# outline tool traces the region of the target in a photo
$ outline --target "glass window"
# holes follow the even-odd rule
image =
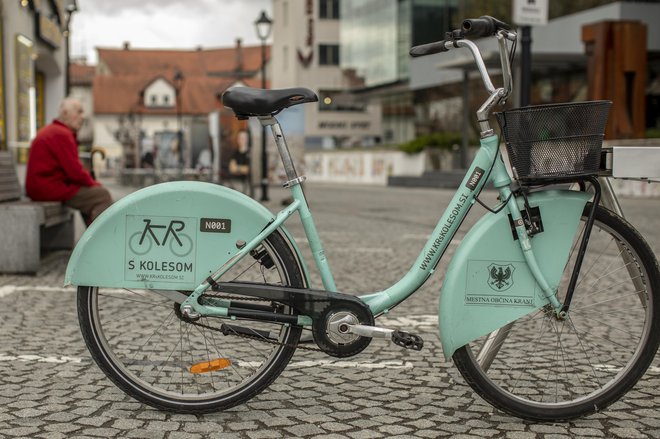
[[[170,102],[170,96],[166,94],[164,95],[163,96],[163,103],[165,106],[169,106]]]
[[[150,98],[150,102],[151,106],[155,106],[157,103],[157,96],[155,95],[151,95]]]
[[[319,44],[319,65],[339,65],[339,44]]]
[[[339,19],[339,0],[319,0],[319,18],[324,19]]]

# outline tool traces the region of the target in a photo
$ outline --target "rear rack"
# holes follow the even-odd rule
[[[601,159],[599,176],[654,182],[660,182],[660,146],[603,146],[601,153]]]

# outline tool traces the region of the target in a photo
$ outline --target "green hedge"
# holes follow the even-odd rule
[[[646,138],[660,138],[660,128],[651,128],[646,130]]]
[[[462,136],[457,132],[440,132],[431,134],[420,136],[408,142],[398,145],[399,149],[409,154],[417,153],[422,151],[427,147],[443,149],[451,149],[453,145],[461,144]]]

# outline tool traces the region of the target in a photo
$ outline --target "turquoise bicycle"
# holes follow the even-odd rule
[[[468,384],[489,403],[504,411],[523,418],[544,421],[567,420],[604,409],[630,390],[650,366],[660,342],[660,278],[656,258],[640,234],[622,218],[601,206],[601,143],[610,102],[589,102],[520,108],[496,114],[506,145],[506,160],[489,121],[492,109],[504,103],[512,89],[511,62],[517,36],[508,26],[490,16],[464,21],[461,29],[448,34],[448,40],[412,48],[413,57],[463,48],[471,51],[489,96],[476,114],[481,131],[480,149],[450,203],[415,262],[401,280],[385,290],[358,297],[338,292],[301,185],[305,179],[296,172],[276,115],[289,106],[318,101],[309,89],[259,90],[244,87],[227,90],[222,101],[241,119],[257,117],[263,126],[270,127],[284,165],[293,202],[276,215],[250,198],[221,186],[198,182],[171,182],[145,188],[117,202],[90,226],[73,252],[66,272],[66,283],[78,286],[78,313],[83,336],[95,362],[117,386],[136,399],[163,410],[197,414],[225,409],[249,400],[270,385],[289,363],[304,332],[312,333],[315,349],[336,358],[360,354],[374,338],[386,339],[406,349],[421,350],[424,342],[418,335],[377,325],[377,317],[388,314],[429,279],[469,210],[477,201],[488,210],[460,242],[446,272],[439,301],[439,332],[445,359],[452,359]],[[314,290],[300,249],[283,224],[298,212],[324,287]],[[477,47],[466,37],[495,37],[499,47],[504,86],[495,89]],[[487,206],[477,197],[488,182],[500,193],[498,205]]]

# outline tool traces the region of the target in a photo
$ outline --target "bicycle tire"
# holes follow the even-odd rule
[[[113,383],[131,397],[158,409],[180,413],[201,414],[227,409],[251,399],[270,385],[285,368],[295,351],[302,330],[300,326],[239,320],[221,320],[202,317],[198,322],[219,327],[221,322],[232,322],[227,328],[240,327],[277,343],[265,343],[229,334],[222,334],[192,325],[177,313],[178,304],[146,290],[108,289],[80,285],[77,296],[79,321],[84,341],[97,365]],[[276,231],[257,248],[266,250],[270,259],[267,264],[246,256],[232,272],[239,277],[222,277],[228,279],[254,281],[254,276],[262,276],[264,282],[272,283],[273,278],[278,277],[282,284],[303,288],[305,284],[302,270],[297,259],[280,233]],[[229,360],[229,366],[220,370],[199,374],[192,374],[190,365],[219,358]],[[260,273],[246,275],[245,266]],[[278,312],[294,313],[286,307],[280,306]],[[176,335],[170,340],[168,334]],[[218,294],[212,293],[205,298]]]
[[[486,345],[487,336],[460,348],[452,355],[455,364],[467,383],[484,399],[496,408],[518,417],[535,421],[566,421],[600,411],[619,399],[637,383],[652,362],[660,342],[660,276],[655,256],[641,235],[625,220],[603,207],[597,207],[589,243],[567,319],[562,322],[555,319],[547,309],[542,309],[519,319],[503,329],[502,337],[490,346],[490,358],[477,350]],[[583,213],[582,220],[558,293],[561,302],[573,268],[573,260],[591,204],[587,204]],[[608,280],[613,284],[607,288],[601,288]]]

